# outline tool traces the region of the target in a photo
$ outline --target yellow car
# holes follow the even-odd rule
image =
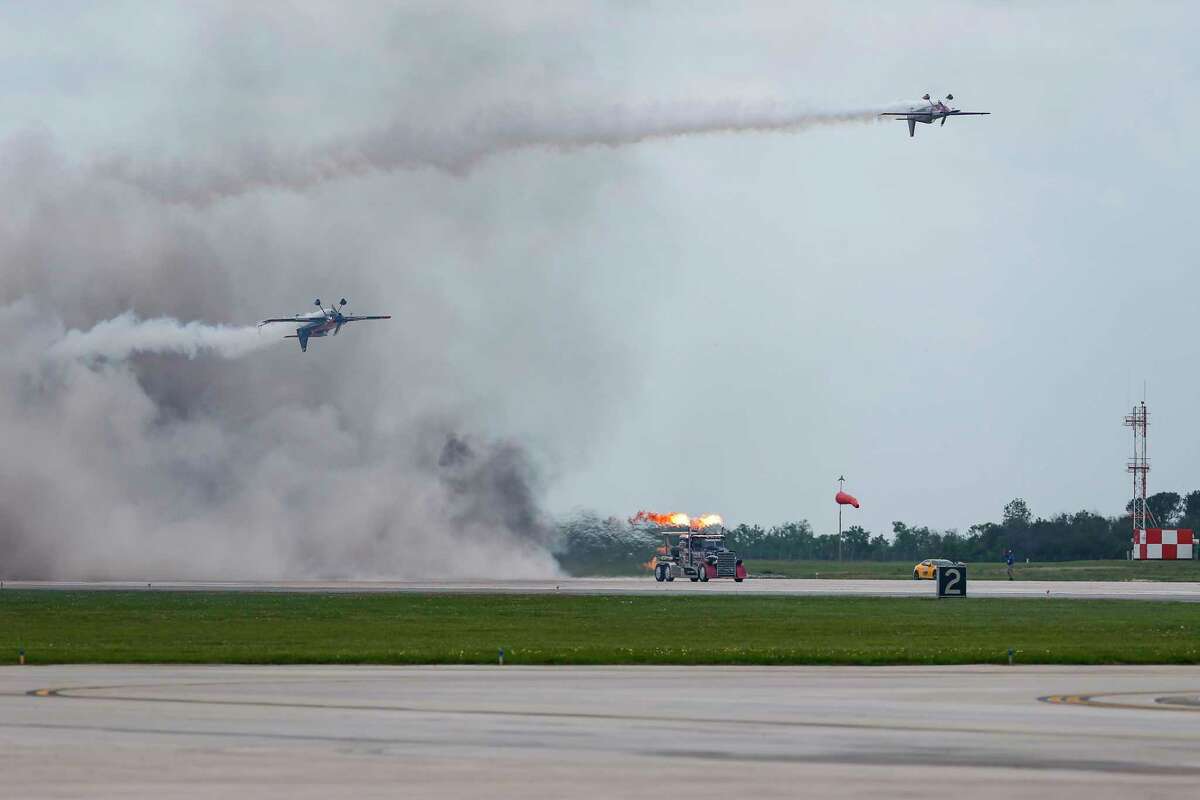
[[[961,566],[966,566],[961,562],[945,559],[927,559],[914,566],[913,575],[913,580],[919,580],[926,579],[931,580],[935,579],[937,567]]]

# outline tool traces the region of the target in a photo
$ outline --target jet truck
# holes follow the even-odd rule
[[[692,581],[706,582],[711,579],[730,578],[740,583],[747,577],[747,570],[741,558],[725,546],[725,529],[719,525],[697,529],[686,525],[672,525],[659,528],[665,544],[658,548],[654,569],[655,580],[662,582],[685,577]]]

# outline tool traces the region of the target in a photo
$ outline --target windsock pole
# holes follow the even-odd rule
[[[844,476],[838,478],[839,484],[839,490],[835,498],[838,508],[838,560],[842,561],[842,505],[850,505],[859,508],[859,504],[856,498],[844,492],[844,483],[845,479]]]
[[[842,562],[842,503],[838,502],[838,561]],[[839,476],[839,494],[844,490],[844,476]]]

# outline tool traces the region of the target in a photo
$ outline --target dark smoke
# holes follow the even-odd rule
[[[468,530],[499,524],[540,547],[552,545],[557,531],[539,506],[536,494],[538,481],[535,468],[524,450],[513,442],[498,442],[480,452],[463,437],[451,433],[447,438],[438,460],[442,480],[450,496],[451,518],[459,528]]]

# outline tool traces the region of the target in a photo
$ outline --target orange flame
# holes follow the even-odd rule
[[[657,557],[655,556],[648,561],[640,565],[642,568],[648,571],[655,571],[657,564]]]
[[[640,511],[629,519],[631,523],[646,522],[650,522],[662,526],[682,526],[690,524],[690,519],[688,515],[680,512],[668,514],[663,514],[646,511]]]
[[[640,511],[630,518],[630,523],[648,522],[662,526],[688,526],[695,530],[702,529],[710,526],[723,524],[723,518],[717,514],[709,514],[695,518],[681,512],[667,514],[645,511]]]

